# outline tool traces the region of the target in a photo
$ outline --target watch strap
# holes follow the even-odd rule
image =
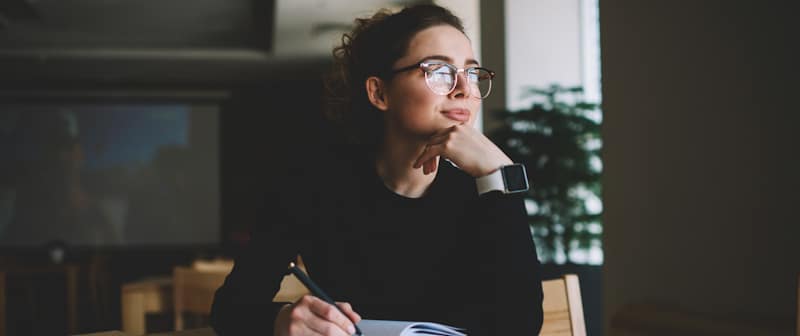
[[[479,195],[493,191],[498,191],[505,192],[505,186],[501,169],[498,169],[493,172],[485,176],[480,177],[476,179],[477,190]]]

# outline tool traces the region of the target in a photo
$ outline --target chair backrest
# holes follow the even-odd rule
[[[572,274],[568,274],[558,279],[548,280],[542,282],[543,292],[544,296],[543,301],[543,308],[544,316],[543,323],[540,335],[545,336],[567,335],[580,336],[586,336],[586,331],[579,282],[577,275]]]
[[[97,332],[85,334],[73,335],[76,336],[127,336],[129,335],[121,331],[115,330],[113,331],[107,331]]]
[[[195,261],[191,267],[178,266],[173,269],[173,289],[174,311],[175,318],[174,325],[176,332],[185,328],[184,314],[188,313],[195,316],[204,317],[209,315],[215,292],[221,286],[233,267],[233,262],[229,260],[216,260],[212,261]],[[282,280],[280,289],[273,299],[273,302],[293,302],[309,292],[295,276],[289,273]],[[298,254],[297,261],[298,267],[307,272],[301,257]]]
[[[178,266],[173,269],[173,282],[174,318],[175,330],[184,330],[184,314],[189,313],[199,316],[209,316],[215,292],[223,283],[226,277],[230,272],[232,268],[232,263],[227,267],[216,267],[205,269],[197,269],[193,267]]]
[[[310,293],[306,287],[292,274],[288,274],[283,277],[278,293],[273,298],[272,302],[282,302],[293,303],[303,296]],[[301,256],[299,254],[296,260],[298,267],[311,277],[311,275],[306,268]]]
[[[212,271],[229,272],[233,269],[234,261],[231,259],[218,258],[210,260],[199,259],[194,261],[191,267],[196,270],[207,271]]]

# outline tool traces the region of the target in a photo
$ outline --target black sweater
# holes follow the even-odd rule
[[[247,251],[237,259],[233,270],[216,294],[210,322],[218,335],[272,334],[275,316],[283,304],[271,303],[289,263],[300,253],[313,280],[337,301],[347,301],[364,319],[380,319],[439,322],[467,329],[468,335],[537,335],[542,323],[542,294],[538,260],[527,222],[522,195],[503,195],[499,191],[477,196],[474,179],[442,159],[435,180],[423,197],[414,199],[398,195],[386,188],[375,172],[374,164],[351,155],[344,155],[327,167],[311,167],[311,171],[290,173],[266,201],[265,220],[256,227]]]

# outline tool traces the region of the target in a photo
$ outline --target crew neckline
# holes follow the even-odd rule
[[[441,183],[442,175],[442,170],[448,163],[443,163],[443,159],[439,161],[435,177],[423,195],[419,197],[410,197],[397,193],[388,186],[378,174],[376,169],[372,169],[372,173],[376,186],[380,191],[382,193],[386,195],[390,198],[400,200],[400,202],[413,203],[421,203],[435,195],[436,191]]]

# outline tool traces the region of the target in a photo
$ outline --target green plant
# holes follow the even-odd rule
[[[497,114],[503,121],[503,125],[490,133],[490,137],[516,162],[525,164],[531,184],[526,200],[532,230],[542,262],[587,262],[573,257],[575,250],[588,251],[593,244],[600,244],[602,206],[598,198],[601,192],[600,177],[602,168],[599,154],[601,146],[599,104],[584,101],[582,97],[583,88],[552,85],[548,88],[532,88],[528,91],[536,100],[529,109],[514,111],[501,111]]]

